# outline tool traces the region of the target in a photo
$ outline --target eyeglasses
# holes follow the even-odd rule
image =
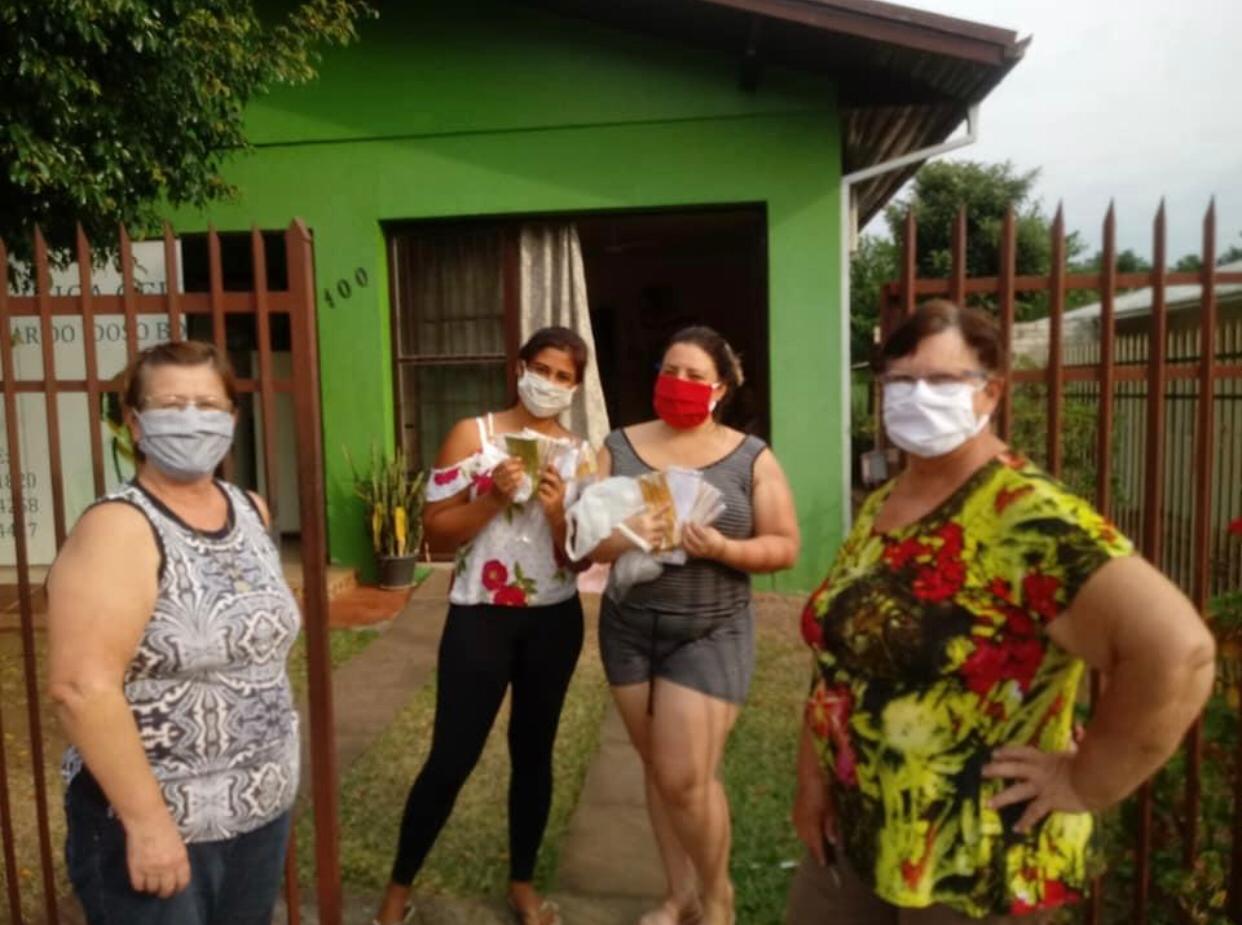
[[[160,395],[149,397],[143,403],[144,410],[176,410],[183,411],[191,407],[204,411],[217,411],[229,413],[233,412],[233,403],[226,398],[211,396]]]
[[[882,386],[896,386],[913,388],[920,381],[932,386],[960,385],[970,382],[984,382],[990,378],[989,374],[982,371],[969,370],[956,373],[930,373],[918,376],[904,374],[890,373],[882,374],[877,378]]]

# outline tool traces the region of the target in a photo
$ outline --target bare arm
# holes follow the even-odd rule
[[[426,504],[423,514],[423,523],[426,536],[432,547],[441,550],[452,550],[472,540],[508,504],[511,493],[507,494],[499,487],[502,482],[508,486],[508,477],[520,478],[521,464],[512,459],[497,467],[493,474],[493,489],[472,500],[468,488],[450,498]],[[435,465],[440,469],[447,469],[463,461],[480,449],[477,427],[472,419],[457,422],[440,449]]]
[[[788,482],[774,454],[769,450],[764,450],[755,461],[752,495],[755,535],[748,539],[726,538],[714,528],[690,525],[685,530],[685,548],[691,555],[715,559],[732,568],[749,573],[769,573],[789,568],[796,562],[800,547],[800,536],[795,507]]]
[[[1103,673],[1107,682],[1076,752],[1052,756],[1021,746],[998,751],[988,775],[1016,779],[1009,802],[1032,801],[1018,828],[1050,811],[1095,811],[1114,805],[1141,785],[1172,755],[1211,692],[1215,667],[1215,642],[1200,616],[1178,589],[1146,561],[1136,556],[1110,561],[1086,582],[1066,613],[1051,624],[1048,631],[1056,643]]]
[[[76,746],[119,818],[126,833],[131,880],[136,890],[170,896],[189,883],[187,854],[149,764],[123,686],[124,676],[152,613],[156,599],[159,552],[144,515],[125,504],[104,504],[86,513],[70,535],[53,566],[48,583],[49,693],[66,736]],[[114,589],[101,595],[100,588]]]
[[[825,841],[834,845],[838,843],[838,833],[827,780],[815,750],[814,734],[805,718],[801,726],[797,761],[797,786],[792,813],[792,820],[799,838],[820,865],[826,865],[831,859],[827,856]]]

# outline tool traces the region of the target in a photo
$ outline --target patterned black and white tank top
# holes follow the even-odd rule
[[[299,607],[284,578],[279,554],[250,495],[233,485],[216,482],[228,502],[229,516],[224,530],[196,531],[138,484],[127,484],[96,503],[129,503],[150,521],[161,552],[157,604],[125,676],[124,691],[135,717],[146,754],[182,838],[191,843],[225,840],[262,827],[291,808],[296,797],[299,768],[298,722],[285,664],[300,627]],[[67,782],[83,767],[80,755],[71,747],[65,755],[64,771]]]

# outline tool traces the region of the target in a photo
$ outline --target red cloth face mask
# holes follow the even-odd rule
[[[690,429],[703,423],[711,413],[714,404],[712,400],[713,385],[683,379],[667,374],[660,374],[656,379],[653,402],[656,413],[668,425],[677,429]]]

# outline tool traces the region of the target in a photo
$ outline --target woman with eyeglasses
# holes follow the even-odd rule
[[[634,477],[673,467],[699,470],[706,481],[721,492],[726,509],[713,526],[686,525],[683,546],[690,559],[683,565],[666,565],[656,580],[637,584],[622,594],[610,585],[601,604],[600,649],[614,700],[644,764],[648,808],[668,884],[664,902],[641,919],[641,925],[728,925],[734,921],[733,889],[729,877],[730,819],[727,798],[718,774],[726,742],[747,693],[754,667],[754,623],[750,575],[780,571],[794,565],[799,551],[799,532],[790,488],[775,456],[762,440],[721,424],[723,407],[742,384],[741,363],[722,335],[707,327],[690,327],[675,334],[666,348],[655,383],[653,404],[657,419],[610,433],[600,457],[603,474]],[[629,532],[660,548],[664,519],[650,512],[629,520]],[[620,529],[593,551],[593,560],[610,563],[635,545]]]
[[[787,920],[794,925],[1050,921],[1058,908],[1082,898],[1090,880],[1087,859],[1093,813],[1110,807],[1138,787],[1171,755],[1208,696],[1214,675],[1214,641],[1188,600],[1089,504],[1007,447],[989,426],[1005,385],[997,325],[981,312],[936,300],[923,305],[891,335],[877,360],[886,434],[907,455],[907,468],[865,502],[827,577],[805,606],[801,625],[815,662],[799,755],[794,824],[808,852],[792,886]],[[1103,692],[1079,742],[1074,741],[1074,711],[1086,666],[1103,673]]]
[[[285,662],[299,630],[299,608],[284,579],[278,550],[269,535],[269,515],[261,498],[212,476],[232,445],[236,417],[234,377],[226,358],[210,343],[164,343],[141,352],[123,376],[124,418],[136,448],[137,476],[86,510],[53,563],[47,583],[50,693],[70,745],[65,757],[68,873],[91,925],[269,925],[281,882],[291,811],[298,787],[299,738]]]

